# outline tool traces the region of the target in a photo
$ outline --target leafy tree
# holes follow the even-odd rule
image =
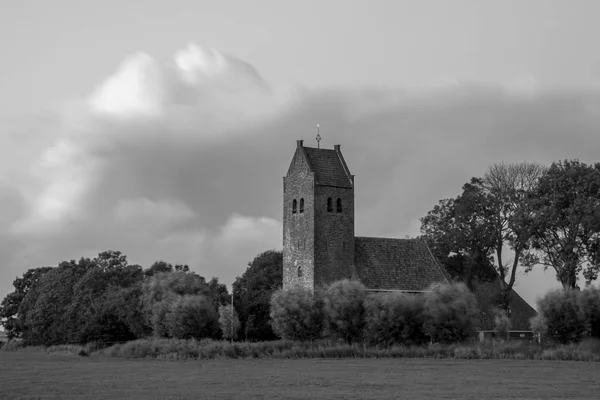
[[[576,160],[553,163],[540,181],[537,190],[532,197],[536,208],[533,220],[533,250],[527,253],[527,264],[529,268],[541,264],[546,270],[549,266],[555,270],[558,281],[566,288],[577,288],[578,275],[582,272],[588,283],[596,279],[600,270],[600,163],[591,166]]]
[[[531,196],[544,172],[544,167],[533,163],[516,163],[491,165],[483,178],[474,178],[468,183],[464,185],[462,194],[455,199],[442,200],[422,221],[421,231],[432,249],[452,275],[461,277],[469,288],[473,291],[473,281],[478,280],[488,281],[498,278],[501,288],[498,306],[507,310],[510,305],[512,289],[515,283],[517,267],[523,263],[531,242],[533,217],[535,209],[531,200]],[[512,253],[512,262],[507,266],[504,261],[504,253],[508,248]]]
[[[222,337],[227,340],[234,340],[238,338],[238,333],[240,329],[241,325],[237,314],[235,310],[229,305],[221,305],[219,308],[219,324],[221,329]]]
[[[173,272],[174,270],[173,265],[164,261],[155,261],[149,268],[144,271],[144,275],[148,277],[155,275],[159,273],[164,273]]]
[[[423,298],[420,296],[393,292],[391,293],[378,293],[367,297],[365,301],[365,327],[364,331],[366,340],[373,345],[381,345],[388,346],[400,344],[421,344],[426,342],[428,338],[423,331],[424,313]]]
[[[152,326],[153,333],[157,336],[168,336],[170,333],[169,323],[166,318],[171,311],[172,307],[176,304],[183,309],[189,309],[189,304],[179,302],[181,296],[201,296],[207,299],[210,299],[210,290],[204,279],[196,274],[190,274],[182,272],[164,272],[153,275],[142,282],[140,299],[146,318],[148,325]]]
[[[30,289],[40,278],[44,274],[52,269],[52,267],[39,267],[27,270],[21,278],[16,278],[13,283],[15,290],[7,295],[0,304],[0,321],[5,329],[8,339],[17,338],[21,337],[21,326],[19,322],[18,310],[21,303]]]
[[[580,307],[584,315],[589,333],[589,335],[596,338],[600,338],[600,288],[589,287],[580,292],[579,299]]]
[[[166,323],[168,327],[168,332],[170,337],[181,339],[185,339],[194,338],[198,339],[212,336],[216,328],[217,320],[217,315],[210,301],[207,297],[200,295],[183,295],[176,298],[171,305],[166,315]]]
[[[211,302],[214,308],[217,313],[219,312],[219,308],[223,305],[230,304],[231,302],[230,296],[226,285],[219,282],[218,278],[214,277],[207,283],[209,289]]]
[[[143,279],[143,271],[140,265],[128,265],[126,257],[121,252],[109,250],[101,253],[91,261],[90,267],[74,286],[73,293],[69,306],[65,310],[65,318],[73,322],[71,331],[67,335],[69,342],[84,343],[94,341],[102,341],[109,342],[133,339],[135,335],[129,329],[127,322],[119,317],[120,311],[113,306],[114,302],[113,297],[118,290],[128,288],[139,282]]]
[[[269,250],[256,256],[252,262],[248,263],[248,267],[242,276],[237,278],[233,284],[234,306],[239,316],[242,325],[242,329],[246,334],[248,340],[273,340],[277,338],[271,327],[270,318],[270,300],[273,293],[282,287],[283,258],[281,251]]]
[[[81,258],[78,263],[73,260],[62,262],[56,267],[43,274],[31,287],[25,296],[18,309],[19,318],[22,329],[22,337],[27,344],[38,345],[47,345],[64,343],[68,338],[68,333],[77,328],[75,321],[65,317],[64,310],[68,308],[73,296],[73,290],[78,280],[94,265],[89,258]]]
[[[544,297],[538,301],[538,310],[546,322],[547,332],[551,338],[560,343],[566,343],[579,342],[587,330],[587,325],[586,316],[579,303],[579,291],[571,289],[549,291]]]
[[[323,328],[323,300],[322,295],[319,291],[315,292],[307,288],[301,286],[297,286],[284,290],[279,290],[274,293],[271,299],[270,315],[274,332],[283,339],[296,340],[313,340],[321,336]]]
[[[455,199],[443,199],[426,216],[421,219],[421,231],[433,253],[442,263],[451,276],[462,279],[471,290],[475,281],[488,281],[496,278],[491,257],[495,243],[494,230],[489,222],[493,217],[492,200],[484,191],[480,180],[474,178],[471,182],[464,185],[462,194]]]
[[[327,333],[344,339],[348,344],[361,338],[364,325],[364,314],[365,312],[364,303],[366,296],[365,287],[359,282],[347,280],[341,280],[330,285],[324,292],[324,319]]]
[[[454,283],[452,284],[435,284],[430,287],[428,292],[424,294],[425,318],[424,329],[426,334],[430,336],[433,341],[438,342],[450,343],[462,341],[474,335],[476,328],[478,314],[477,301],[472,292],[463,283]]]

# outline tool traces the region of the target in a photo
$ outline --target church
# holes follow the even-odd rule
[[[369,291],[399,291],[409,293],[423,293],[432,283],[447,283],[452,279],[433,255],[424,241],[420,239],[406,239],[359,237],[355,236],[354,214],[354,177],[351,173],[338,144],[332,149],[306,147],[299,139],[287,173],[283,180],[283,289],[299,284],[312,289],[343,279],[359,280]],[[493,296],[499,292],[500,285],[497,281],[478,284],[474,291],[481,309],[481,329],[486,330],[493,329]],[[514,329],[529,331],[529,318],[535,315],[535,310],[513,291],[511,323]]]
[[[434,282],[448,282],[448,278],[424,241],[417,239],[403,239],[356,237],[354,223],[354,179],[343,156],[339,145],[335,145],[333,150],[307,147],[299,140],[287,174],[284,178],[283,235],[283,288],[299,284],[311,288],[343,279],[356,279],[372,290],[390,290],[410,292],[423,292]]]

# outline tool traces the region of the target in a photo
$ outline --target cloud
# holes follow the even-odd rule
[[[418,235],[419,221],[441,198],[457,195],[463,183],[483,173],[489,164],[500,161],[534,160],[545,163],[564,158],[596,159],[600,149],[600,90],[575,88],[547,88],[531,79],[522,84],[477,84],[460,82],[428,88],[307,90],[300,88],[288,91],[270,87],[252,65],[234,57],[189,44],[166,63],[140,52],[127,58],[84,99],[74,99],[49,116],[29,121],[26,127],[0,133],[0,205],[5,212],[0,219],[0,295],[8,291],[11,280],[33,266],[57,264],[60,260],[94,255],[109,248],[123,251],[131,261],[146,266],[159,259],[174,263],[186,263],[206,277],[215,276],[229,284],[260,251],[281,248],[282,179],[294,151],[296,139],[305,139],[306,145],[315,145],[316,126],[319,122],[323,148],[340,143],[356,182],[356,235],[404,237]],[[533,300],[549,286],[535,287],[540,277],[523,277],[518,287]],[[550,271],[543,279],[553,282]]]

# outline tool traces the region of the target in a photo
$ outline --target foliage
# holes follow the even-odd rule
[[[472,182],[463,186],[463,193],[455,199],[442,199],[425,217],[421,218],[421,231],[433,253],[447,269],[451,276],[461,278],[472,291],[474,281],[488,281],[496,278],[492,265],[491,254],[494,244],[493,230],[488,222],[492,217],[489,197],[484,194],[479,180],[473,179]]]
[[[580,291],[571,289],[555,290],[549,292],[542,298],[538,302],[538,310],[546,322],[548,334],[552,339],[559,343],[566,343],[579,342],[586,332],[587,326],[585,315],[580,306],[579,299]]]
[[[273,293],[282,287],[283,256],[281,251],[270,250],[257,255],[252,262],[248,263],[248,267],[241,277],[237,277],[233,284],[234,306],[239,316],[243,331],[247,340],[273,340],[277,338],[270,325],[270,300]]]
[[[366,297],[365,287],[359,282],[347,280],[341,280],[330,285],[324,292],[324,321],[326,330],[328,333],[341,338],[350,343],[361,338],[364,325],[364,301]]]
[[[530,319],[530,327],[535,336],[536,335],[539,336],[541,340],[545,339],[548,333],[548,324],[546,319],[542,313],[538,313],[538,314]]]
[[[169,337],[180,339],[185,339],[194,338],[198,339],[212,336],[216,330],[217,316],[215,311],[209,299],[202,295],[182,295],[176,297],[170,305],[165,317],[165,321],[168,328]]]
[[[535,343],[516,341],[476,343],[446,344],[378,347],[366,346],[358,343],[352,344],[322,341],[308,342],[280,341],[256,342],[242,342],[216,341],[207,339],[199,340],[159,339],[153,338],[133,341],[123,344],[119,344],[93,352],[91,357],[98,356],[128,358],[150,358],[171,360],[239,358],[284,359],[313,358],[422,358],[445,359],[503,359],[600,361],[600,341],[587,341],[576,344],[543,347]]]
[[[424,329],[426,334],[430,336],[432,341],[445,343],[458,342],[464,341],[475,334],[478,314],[477,301],[475,297],[463,283],[454,283],[452,284],[435,284],[430,287],[428,292],[424,294],[425,318]]]
[[[530,163],[516,163],[491,165],[483,178],[472,178],[470,182],[464,185],[462,194],[455,199],[443,199],[421,220],[422,224],[421,231],[434,253],[453,276],[461,278],[472,291],[474,280],[490,281],[498,277],[502,286],[498,306],[506,310],[510,305],[512,289],[516,279],[516,271],[529,249],[532,232],[532,220],[534,213],[531,196],[545,169],[541,165]],[[513,252],[512,263],[509,267],[504,264],[503,253],[508,247]]]
[[[579,294],[579,303],[587,324],[589,335],[596,338],[600,338],[600,288],[588,287]]]
[[[558,281],[566,288],[576,288],[578,276],[582,271],[588,283],[595,280],[600,269],[600,163],[589,165],[575,160],[553,163],[546,173],[541,179],[537,190],[532,197],[536,208],[533,229],[533,251],[529,252],[526,262],[529,268],[538,264],[555,269]]]
[[[19,307],[32,285],[38,281],[42,275],[51,270],[53,267],[39,267],[27,270],[21,278],[16,278],[13,283],[15,290],[7,295],[0,304],[0,322],[4,327],[7,335],[9,339],[21,337],[22,328],[17,317]]]
[[[284,290],[279,290],[274,293],[271,299],[270,306],[270,315],[274,332],[280,337],[286,340],[313,340],[321,336],[323,325],[323,300],[322,295],[319,291],[315,292],[307,288],[301,286],[297,286]]]
[[[241,327],[239,319],[236,311],[229,305],[221,305],[219,308],[219,324],[221,331],[223,339],[230,340],[236,340]]]
[[[423,330],[423,323],[424,309],[422,296],[418,295],[408,295],[400,293],[379,293],[367,297],[365,301],[365,322],[364,335],[367,342],[374,345],[389,346],[403,344],[418,344],[425,343],[428,339]]]
[[[505,310],[496,310],[494,313],[494,331],[499,337],[508,339],[511,328],[511,322]]]

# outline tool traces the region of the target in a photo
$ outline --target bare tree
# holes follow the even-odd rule
[[[491,165],[482,179],[482,185],[489,194],[493,202],[493,217],[491,222],[493,229],[495,241],[495,257],[496,269],[499,275],[502,294],[500,301],[503,308],[508,309],[511,299],[510,295],[516,279],[516,271],[526,251],[529,247],[532,236],[532,220],[534,216],[534,207],[531,201],[531,194],[535,190],[540,179],[544,174],[547,168],[542,165],[535,163],[521,162],[523,163],[502,163]],[[503,257],[507,248],[511,253],[510,261],[505,262]]]

